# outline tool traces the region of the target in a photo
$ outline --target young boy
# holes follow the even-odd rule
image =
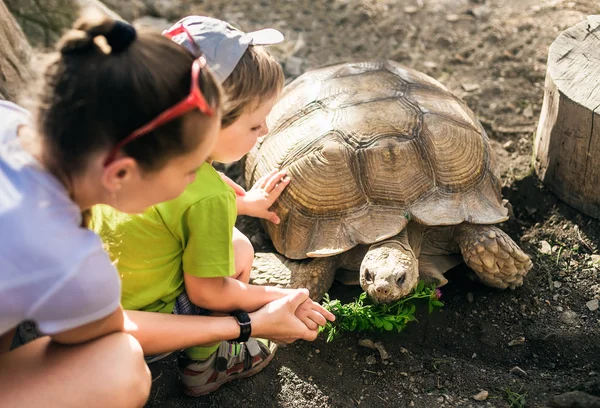
[[[122,305],[127,309],[184,314],[198,314],[212,312],[233,313],[244,326],[245,314],[287,294],[288,290],[271,287],[261,287],[248,284],[254,253],[251,243],[235,226],[236,216],[241,214],[262,217],[274,222],[280,221],[269,209],[289,182],[285,172],[275,170],[255,184],[252,189],[237,196],[231,186],[206,162],[196,173],[196,179],[179,198],[153,207],[141,215],[124,214],[107,207],[98,207],[93,214],[94,229],[101,235],[118,267],[122,280]],[[284,79],[281,67],[262,46],[283,41],[283,36],[277,30],[269,29],[246,34],[222,21],[206,17],[189,16],[164,33],[196,55],[202,52],[216,78],[221,81],[225,97],[221,131],[209,161],[230,162],[238,160],[252,148],[259,137],[268,133],[266,118],[282,89]],[[181,376],[186,394],[197,396],[210,392],[232,379],[246,377],[260,371],[273,358],[277,345],[265,340],[246,339],[242,334],[237,342],[224,342],[216,345],[186,349]],[[310,328],[325,324],[326,311],[316,303],[308,300],[295,314]]]

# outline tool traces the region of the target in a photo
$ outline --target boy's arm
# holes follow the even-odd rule
[[[201,278],[184,273],[184,279],[187,295],[194,304],[212,311],[223,312],[227,313],[239,309],[250,312],[258,309],[271,301],[279,299],[290,293],[291,290],[274,287],[266,287],[246,284],[233,278],[227,277]]]

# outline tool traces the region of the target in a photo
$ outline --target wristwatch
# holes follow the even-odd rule
[[[240,310],[236,310],[231,313],[231,316],[235,317],[240,327],[240,336],[232,341],[236,342],[246,342],[250,337],[252,329],[251,328],[251,320],[248,314],[244,311]]]

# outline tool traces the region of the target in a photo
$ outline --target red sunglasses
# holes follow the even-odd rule
[[[201,69],[206,66],[206,61],[204,57],[200,56],[193,62],[192,69],[192,77],[190,94],[183,100],[160,114],[153,120],[141,127],[119,142],[112,148],[104,162],[105,167],[114,161],[119,151],[128,143],[148,133],[180,116],[197,108],[206,115],[211,116],[214,114],[214,110],[207,102],[199,87],[198,82]]]

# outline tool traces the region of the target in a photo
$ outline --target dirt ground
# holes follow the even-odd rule
[[[290,79],[311,68],[343,61],[382,58],[395,60],[434,76],[467,102],[485,126],[499,156],[504,184],[503,194],[513,205],[514,217],[502,226],[531,256],[535,264],[522,289],[506,292],[496,291],[467,279],[464,266],[450,272],[450,283],[442,289],[445,308],[431,315],[423,314],[401,334],[347,334],[329,344],[320,339],[312,343],[300,342],[280,349],[274,361],[260,375],[225,386],[210,396],[194,399],[182,396],[177,389],[177,371],[173,358],[153,365],[154,383],[148,407],[298,407],[317,408],[365,406],[370,407],[600,407],[599,400],[582,406],[582,400],[552,406],[555,395],[575,390],[600,397],[600,312],[585,304],[600,297],[599,258],[600,224],[562,203],[539,183],[530,168],[533,138],[541,106],[548,46],[560,32],[591,14],[600,14],[598,0],[326,0],[320,1],[214,0],[201,1],[138,0],[129,2],[105,1],[128,19],[148,15],[172,21],[187,13],[203,13],[235,22],[245,30],[274,27],[285,33],[288,42],[273,49]],[[366,338],[382,342],[390,357],[383,361],[377,351],[359,346],[357,341]],[[360,292],[360,288],[335,285],[331,296],[349,300]],[[256,222],[241,222],[248,236],[261,237]],[[477,401],[472,397],[484,389],[490,394],[485,401]]]
[[[514,217],[502,226],[531,255],[535,265],[522,288],[508,292],[495,291],[466,278],[466,269],[460,267],[450,273],[450,282],[443,290],[444,309],[431,315],[423,314],[401,334],[347,334],[329,344],[320,339],[312,343],[300,342],[281,349],[273,363],[258,376],[227,385],[208,397],[193,399],[179,395],[174,360],[153,365],[154,383],[149,407],[369,407],[550,407],[555,395],[577,390],[600,397],[600,312],[586,307],[588,301],[600,298],[599,260],[591,256],[599,253],[600,223],[570,208],[541,186],[530,168],[533,138],[541,106],[548,46],[560,32],[582,20],[588,14],[600,14],[600,6],[596,0],[565,1],[509,0],[352,0],[298,1],[212,0],[196,4],[154,1],[149,13],[173,20],[180,13],[204,13],[235,22],[246,30],[272,26],[284,32],[288,42],[273,49],[290,78],[312,68],[337,62],[376,58],[393,59],[427,73],[448,86],[475,111],[486,128],[500,158],[504,185],[503,194],[514,206]],[[382,342],[390,357],[383,362],[377,351],[357,345],[363,337]],[[335,285],[331,295],[348,300],[359,293],[360,288]],[[257,223],[241,222],[249,237],[257,234]],[[599,407],[597,400],[585,406],[581,400],[554,406]],[[472,397],[484,389],[490,394],[485,401],[476,401]]]

